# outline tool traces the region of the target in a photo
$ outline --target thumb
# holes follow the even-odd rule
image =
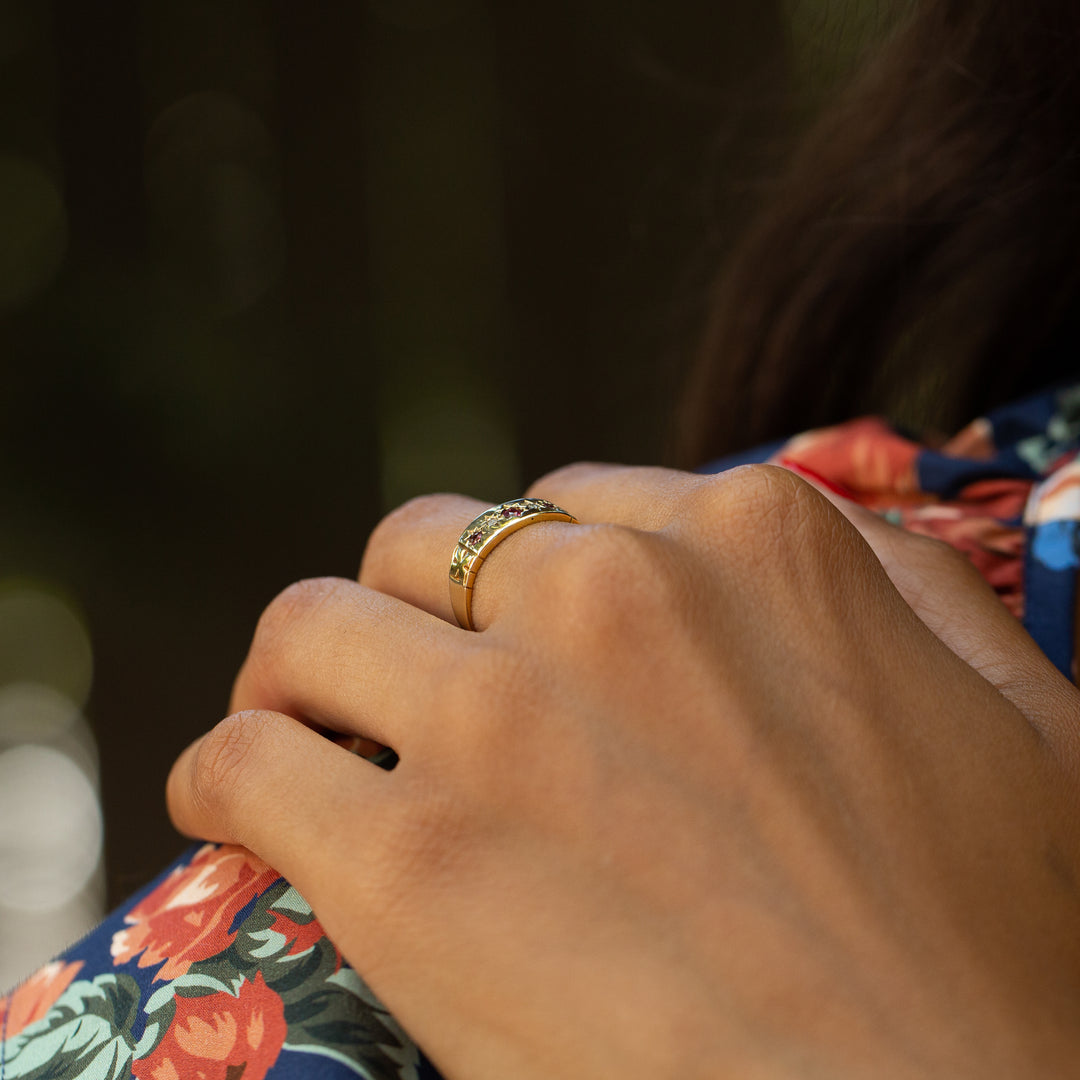
[[[1049,737],[1075,732],[1076,690],[1047,657],[1013,614],[1008,610],[965,554],[938,540],[909,532],[884,520],[881,516],[832,490],[823,479],[793,462],[782,460],[781,464],[811,484],[846,517],[865,539],[903,599],[941,641],[1017,707],[1033,725]]]

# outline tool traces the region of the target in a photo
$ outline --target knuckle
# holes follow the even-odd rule
[[[386,543],[393,543],[394,539],[403,532],[411,532],[428,522],[445,520],[448,512],[458,511],[463,501],[461,496],[442,493],[417,495],[390,511],[377,523],[368,540],[368,548],[379,547]]]
[[[568,531],[564,541],[548,550],[531,587],[535,594],[532,599],[541,617],[579,642],[582,636],[603,641],[623,632],[637,633],[647,622],[652,623],[670,608],[669,567],[663,552],[665,541],[661,536],[616,525],[582,525]]]
[[[728,589],[735,589],[745,604],[780,604],[786,618],[810,604],[817,605],[833,594],[838,575],[849,578],[873,571],[876,561],[852,524],[818,492],[785,469],[764,465],[738,468],[694,489],[688,495],[691,505],[686,508],[699,547],[708,553],[708,564]]]
[[[526,498],[542,498],[553,492],[564,492],[587,480],[594,478],[598,471],[611,469],[613,467],[585,461],[567,464],[545,474],[532,483],[526,491]]]
[[[213,818],[228,817],[250,774],[252,758],[272,721],[270,715],[259,711],[249,711],[232,715],[219,723],[203,738],[196,753],[191,783],[191,798],[199,814]]]
[[[376,588],[384,588],[400,567],[402,542],[427,532],[442,530],[448,521],[460,521],[462,527],[473,515],[466,516],[462,521],[462,510],[472,508],[476,504],[462,496],[443,493],[416,496],[392,510],[379,521],[369,536],[362,555],[358,576],[360,582]]]
[[[642,536],[627,528],[613,525],[588,525],[573,529],[564,543],[548,553],[546,573],[569,596],[563,598],[574,601],[594,595],[619,592],[618,585],[647,573],[646,554],[640,540]]]
[[[297,626],[309,618],[339,590],[343,580],[335,578],[318,578],[301,580],[290,585],[275,597],[263,612],[256,627],[252,652],[271,648],[282,639],[292,634]]]
[[[748,465],[720,474],[690,491],[687,496],[694,519],[722,540],[729,552],[748,556],[755,561],[773,560],[781,552],[794,550],[823,530],[833,533],[835,525],[824,501],[807,485],[797,480],[788,470],[768,465]]]

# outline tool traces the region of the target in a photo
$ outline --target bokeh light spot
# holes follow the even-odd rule
[[[84,619],[71,603],[56,592],[23,580],[0,581],[0,685],[28,681],[55,688],[78,707],[85,705],[91,685],[93,664],[90,638]]]
[[[37,745],[22,745],[0,753],[0,904],[16,909],[38,912],[53,910],[74,901],[90,881],[101,857],[103,836],[102,818],[96,794],[84,772],[63,752]]]
[[[30,682],[17,682],[0,687],[0,752],[13,745],[32,743],[50,746],[63,752],[76,762],[94,785],[98,783],[99,761],[96,740],[78,706],[65,695],[52,687]]]
[[[65,695],[51,687],[27,682],[17,682],[0,687],[0,743],[37,742],[61,738],[72,730],[79,717],[78,707]]]

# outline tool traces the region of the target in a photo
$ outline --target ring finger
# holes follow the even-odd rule
[[[412,500],[385,517],[373,532],[365,551],[359,575],[361,585],[395,597],[455,625],[459,624],[451,605],[449,571],[457,543],[470,523],[490,508],[487,504],[459,495],[431,495]],[[496,617],[503,597],[516,594],[512,583],[534,559],[538,551],[566,538],[565,521],[537,521],[498,542],[483,559],[482,583],[472,591],[472,628],[485,629]]]

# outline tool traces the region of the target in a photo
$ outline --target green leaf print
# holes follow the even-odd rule
[[[4,1080],[111,1080],[129,1077],[135,1043],[131,1031],[139,1007],[139,989],[135,979],[123,974],[103,974],[90,981],[73,981],[44,1018],[27,1027],[4,1045]]]

